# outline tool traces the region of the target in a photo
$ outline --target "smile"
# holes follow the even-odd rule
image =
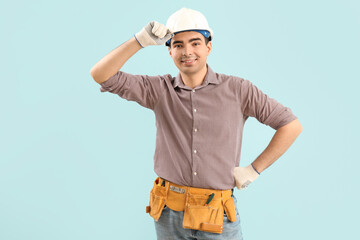
[[[186,65],[190,65],[197,61],[197,57],[196,59],[190,59],[182,60],[180,61]]]

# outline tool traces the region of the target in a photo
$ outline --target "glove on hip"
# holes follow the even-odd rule
[[[256,179],[259,175],[255,170],[252,165],[250,165],[246,167],[235,167],[233,170],[233,175],[235,179],[236,183],[236,187],[239,189],[243,189],[247,187],[248,187],[248,185]]]

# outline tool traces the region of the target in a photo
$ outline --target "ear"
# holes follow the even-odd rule
[[[171,47],[168,47],[168,51],[170,56],[172,56]]]
[[[206,47],[207,47],[208,53],[207,54],[209,55],[212,49],[212,43],[213,42],[209,41]]]

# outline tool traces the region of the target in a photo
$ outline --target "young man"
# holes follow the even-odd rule
[[[301,125],[290,109],[285,107],[262,92],[249,81],[235,76],[216,73],[209,67],[206,60],[212,49],[213,33],[201,12],[183,8],[171,15],[165,26],[157,22],[151,22],[132,38],[108,54],[92,68],[91,74],[95,81],[101,84],[101,91],[114,93],[125,99],[137,102],[141,105],[155,111],[157,132],[154,160],[154,170],[159,177],[155,181],[150,197],[150,205],[146,210],[154,218],[158,239],[242,239],[238,210],[233,190],[235,186],[239,189],[245,188],[288,149],[302,130]],[[179,74],[175,77],[168,75],[158,76],[134,75],[119,71],[126,61],[138,51],[146,46],[167,44],[170,56],[179,70]],[[265,150],[248,167],[239,167],[243,127],[247,117],[254,117],[259,121],[275,129],[276,133]]]

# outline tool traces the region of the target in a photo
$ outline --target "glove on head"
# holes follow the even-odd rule
[[[136,39],[143,48],[150,45],[162,45],[167,41],[175,35],[164,25],[160,23],[155,21],[150,21],[142,30],[135,34]]]

